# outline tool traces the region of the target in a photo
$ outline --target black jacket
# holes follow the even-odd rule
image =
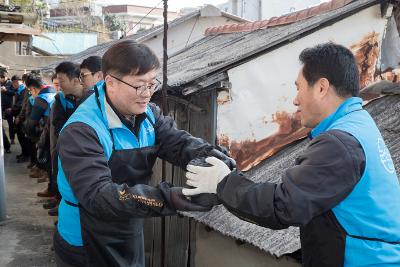
[[[4,115],[4,110],[8,108],[11,108],[13,103],[13,98],[17,90],[13,88],[11,81],[7,80],[4,85],[1,86],[5,86],[6,90],[5,92],[1,92],[1,104],[3,113]]]
[[[365,166],[365,155],[358,141],[352,136],[342,131],[333,130],[324,133],[311,141],[308,147],[301,156],[296,159],[295,166],[286,170],[282,178],[282,182],[278,184],[270,183],[255,183],[247,179],[244,174],[237,171],[232,173],[226,177],[218,184],[217,195],[225,207],[231,212],[240,218],[259,225],[273,229],[282,229],[291,226],[300,226],[303,261],[303,266],[342,266],[344,259],[345,233],[337,221],[331,209],[337,205],[349,195],[362,176]]]
[[[162,183],[157,186],[148,185],[148,173],[151,173],[152,163],[139,166],[134,173],[132,181],[126,182],[123,174],[118,173],[118,163],[122,169],[137,163],[130,161],[146,161],[147,156],[142,159],[139,154],[128,159],[118,158],[118,153],[124,150],[114,150],[110,158],[106,158],[103,147],[95,130],[87,124],[80,122],[73,122],[64,128],[59,137],[57,148],[59,156],[67,181],[79,203],[81,227],[89,233],[98,231],[93,229],[89,232],[88,228],[108,222],[107,226],[102,227],[101,231],[106,234],[111,229],[115,229],[115,224],[119,222],[126,224],[131,221],[146,217],[166,216],[175,214],[177,208],[170,185]],[[164,116],[156,105],[150,103],[155,119],[154,129],[155,135],[155,146],[138,149],[125,149],[127,153],[132,153],[136,150],[142,150],[144,155],[148,155],[144,150],[152,150],[154,155],[184,168],[190,160],[199,157],[205,157],[215,148],[200,138],[195,138],[185,131],[177,129],[175,122],[171,117]],[[82,235],[85,246],[79,251],[62,241],[62,238],[55,238],[56,253],[66,261],[73,259],[81,262],[84,267],[85,258],[93,259],[92,255],[97,250],[108,250],[108,246],[103,246],[97,242],[95,247],[89,238],[90,234]],[[134,134],[147,115],[143,114],[130,119],[121,119],[122,123]],[[98,264],[94,266],[125,266],[125,259],[120,259],[117,263],[106,265]],[[142,250],[143,241],[136,243],[137,249]],[[132,235],[121,235],[120,238],[125,240]],[[104,241],[110,237],[101,236]],[[104,263],[107,259],[98,259]],[[141,232],[142,226],[137,224]],[[120,249],[125,251],[125,245]],[[124,180],[119,183],[121,176]],[[83,251],[88,252],[87,257]],[[100,234],[95,236],[100,239]],[[144,172],[146,179],[142,177]],[[129,252],[135,254],[134,250]]]

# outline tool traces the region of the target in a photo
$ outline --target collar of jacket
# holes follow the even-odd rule
[[[354,111],[362,109],[362,99],[358,97],[351,97],[347,99],[334,111],[334,112],[319,123],[311,132],[310,138],[314,138],[316,137],[320,134],[325,131],[336,121],[346,115]]]
[[[123,125],[122,121],[120,120],[118,116],[108,102],[106,98],[105,89],[106,84],[102,81],[101,81],[95,85],[97,86],[99,95],[98,98],[101,108],[103,119],[109,129],[124,128]]]
[[[19,95],[26,89],[24,84],[20,84],[18,88],[17,93]]]
[[[40,90],[39,94],[51,93],[55,93],[55,89],[49,85],[43,85],[41,90]]]

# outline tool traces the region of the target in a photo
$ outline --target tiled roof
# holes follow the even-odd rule
[[[352,0],[331,0],[333,1],[323,3],[317,6],[291,13],[278,17],[274,17],[270,18],[270,19],[252,22],[211,27],[205,31],[205,35],[217,34],[222,33],[245,32],[253,31],[259,29],[265,29],[271,27],[290,24],[296,22],[318,15],[337,9],[346,5],[354,1]]]

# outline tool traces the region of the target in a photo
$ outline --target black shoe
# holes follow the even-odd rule
[[[16,156],[16,158],[17,160],[25,155],[21,154],[20,154]]]
[[[12,152],[10,151],[12,150],[8,149],[4,151],[6,152],[4,153],[10,154]]]
[[[35,166],[35,163],[31,162],[27,165],[28,170],[29,169],[30,169]]]
[[[52,199],[50,200],[46,203],[43,204],[43,208],[46,209],[51,209],[57,206],[59,202],[59,201],[55,199]]]
[[[21,158],[17,159],[17,163],[24,163],[30,160],[29,157],[23,156],[24,157],[19,157]]]

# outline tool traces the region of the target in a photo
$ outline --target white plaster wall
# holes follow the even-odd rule
[[[217,117],[217,132],[218,136],[223,134],[228,136],[230,140],[240,141],[249,140],[254,140],[258,141],[276,132],[279,124],[272,122],[272,115],[278,111],[285,111],[294,112],[296,109],[292,103],[296,93],[294,82],[300,67],[298,56],[303,49],[324,42],[333,41],[348,46],[358,42],[368,33],[374,31],[378,33],[380,41],[386,23],[386,19],[381,18],[379,5],[376,5],[334,24],[268,53],[228,71],[229,80],[232,84],[231,101],[222,105],[218,106]]]
[[[31,55],[21,56],[16,54],[16,42],[5,42],[0,45],[0,63],[1,63],[10,67],[9,74],[10,76],[16,74],[20,75],[24,73],[24,68],[28,72],[33,69],[37,69],[43,67],[61,59],[65,57],[51,56],[29,56]]]
[[[168,54],[171,55],[182,49],[196,41],[204,37],[204,33],[207,28],[215,26],[237,23],[238,22],[225,17],[219,16],[213,17],[196,17],[189,20],[181,24],[176,26],[169,29],[168,36]],[[162,48],[163,37],[163,33],[161,33],[154,38],[153,38],[144,42],[148,46],[153,49],[153,50],[159,58],[162,58],[163,49]]]
[[[242,17],[246,19],[255,21],[256,20],[268,19],[275,16],[280,16],[292,12],[298,11],[313,6],[320,4],[323,1],[319,0],[284,0],[286,1],[278,0],[241,0],[233,1],[231,0],[228,2],[217,6],[222,10],[226,10],[224,9],[227,8],[227,12],[234,13],[238,16]],[[236,8],[232,7],[236,2],[237,4]],[[261,12],[261,18],[259,17]]]

